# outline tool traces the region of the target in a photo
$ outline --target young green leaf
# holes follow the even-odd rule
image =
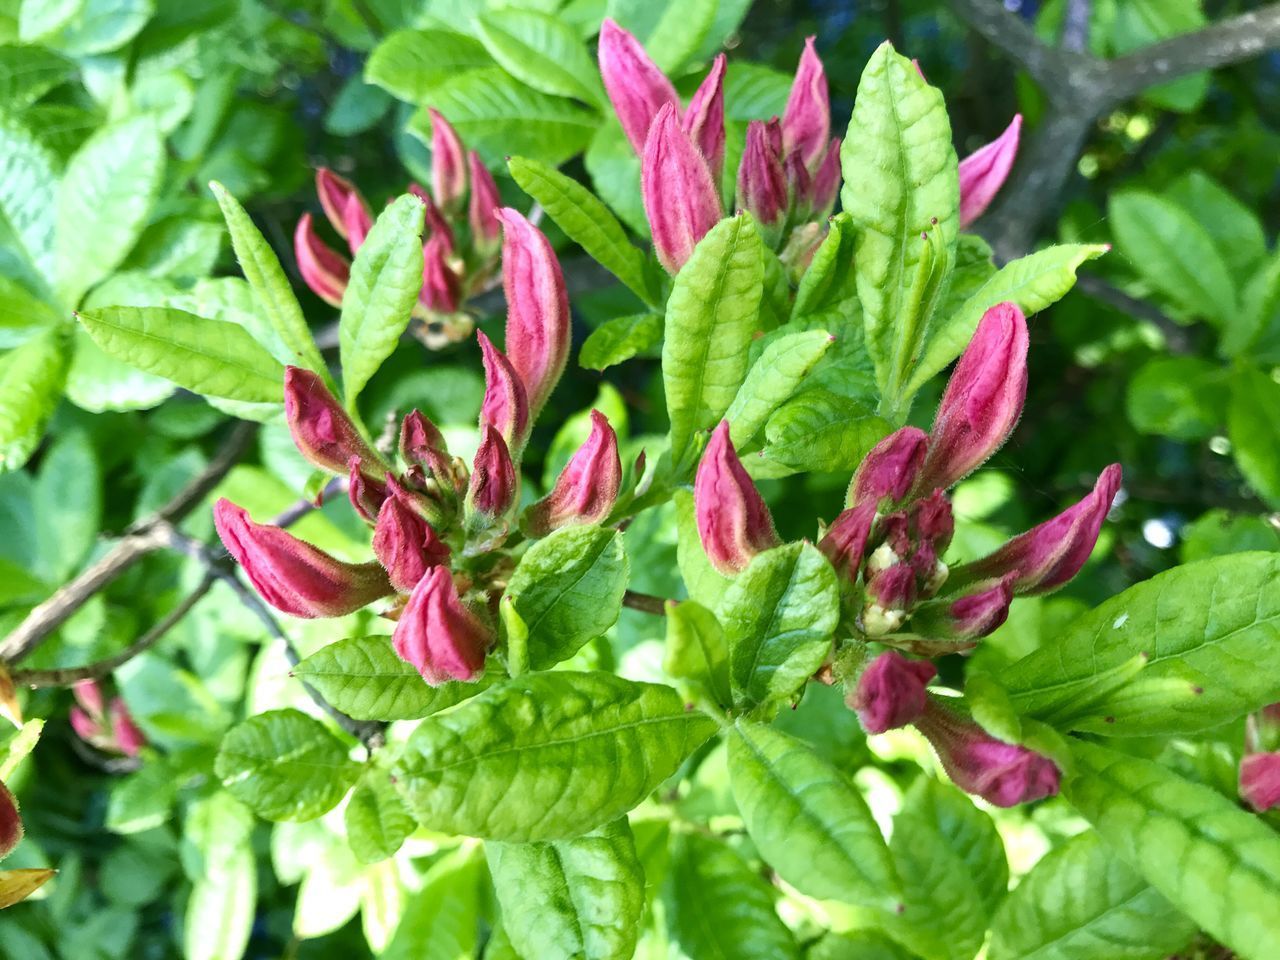
[[[806,960],[913,960],[904,950],[883,934],[874,930],[858,930],[850,933],[828,933],[808,950],[805,955]]]
[[[7,112],[0,120],[0,239],[0,265],[6,268],[5,273],[21,277],[31,289],[41,291],[54,280],[53,238],[56,203],[57,160],[51,151],[25,126]]]
[[[1250,275],[1261,266],[1267,255],[1267,243],[1262,222],[1257,214],[1242,203],[1220,183],[1200,170],[1193,168],[1169,186],[1165,195],[1191,214],[1208,234],[1232,277],[1241,278]]]
[[[690,464],[695,433],[714,427],[727,410],[747,374],[751,339],[757,327],[763,288],[763,249],[757,227],[747,215],[741,215],[722,221],[701,240],[678,275],[668,302],[662,368],[671,427],[671,460],[680,470]]]
[[[284,368],[239,325],[225,321],[206,319],[171,307],[115,307],[105,307],[77,314],[77,318],[101,350],[148,373],[164,377],[196,393],[248,402],[282,402]]]
[[[527,646],[530,669],[545,670],[572,656],[585,643],[603,634],[618,618],[627,580],[628,564],[621,537],[616,531],[594,526],[568,526],[535,543],[521,559],[508,584],[506,594],[527,629]]]
[[[891,429],[887,421],[873,413],[866,403],[820,388],[805,391],[782,406],[770,418],[765,427],[766,444],[760,453],[761,458],[794,471],[833,472],[848,473],[855,469],[869,451]]]
[[[1252,367],[1244,367],[1235,372],[1231,381],[1231,397],[1228,410],[1228,432],[1235,461],[1246,478],[1267,503],[1274,507],[1280,507],[1280,431],[1276,418],[1280,405],[1280,385],[1267,373]]]
[[[854,228],[848,213],[842,212],[831,219],[829,228],[798,285],[791,315],[792,320],[824,312],[856,296],[856,275],[853,268],[856,237]]]
[[[489,842],[484,845],[502,913],[503,927],[518,955],[549,960],[631,960],[635,950],[644,904],[645,875],[636,854],[634,838],[625,818],[618,819],[576,839],[520,844]]]
[[[729,642],[732,684],[740,703],[750,705],[788,698],[820,667],[831,649],[831,638],[839,617],[839,595],[835,572],[824,556],[809,543],[794,543],[763,552],[733,581],[720,603],[718,614]]]
[[[579,354],[579,364],[585,368],[601,371],[643,353],[648,354],[661,345],[664,331],[664,319],[661,314],[644,313],[615,318],[604,323],[591,333],[582,344]]]
[[[884,839],[861,794],[844,774],[801,741],[761,725],[739,719],[728,737],[731,784],[734,798],[752,840],[764,859],[786,881],[808,896],[892,909],[900,887]]]
[[[1280,644],[1274,642],[1280,627],[1280,594],[1273,588],[1280,574],[1280,554],[1257,552],[1219,557],[1175,568],[1132,587],[1071,622],[1063,634],[1003,671],[1000,677],[1018,711],[1061,727],[1115,736],[1152,736],[1195,732],[1216,726],[1280,699]],[[1142,655],[1146,668],[1127,674],[1101,698],[1094,689],[1109,675]]]
[[[339,324],[339,340],[345,403],[352,409],[360,392],[385,360],[392,354],[408,324],[422,284],[423,259],[422,236],[426,208],[419,198],[407,193],[398,198],[379,215],[354,260],[344,296]]]
[[[670,687],[629,681],[609,674],[553,671],[526,675],[498,685],[450,711],[429,718],[416,729],[394,769],[398,785],[419,822],[432,829],[509,842],[556,840],[579,836],[627,812],[672,774],[690,753],[717,729],[709,717],[687,711],[681,697]]]
[[[598,69],[578,36],[562,19],[534,10],[507,8],[497,13],[483,14],[475,20],[477,37],[494,60],[510,74],[534,89],[552,95],[573,97],[598,106],[604,99]]]
[[[1089,830],[1048,853],[1020,882],[998,909],[993,922],[988,960],[1092,960],[1104,956],[1111,960],[1158,960],[1179,952],[1195,934],[1196,927],[1111,850],[1094,831]]]
[[[415,828],[416,824],[391,782],[387,771],[371,766],[361,778],[352,792],[344,812],[346,831],[352,852],[363,863],[373,863],[384,860],[394,855]]]
[[[76,73],[76,66],[74,62],[49,49],[37,46],[6,45],[0,48],[0,101],[6,104],[8,109],[16,114],[56,86],[71,78]]]
[[[476,846],[464,846],[443,856],[432,864],[423,877],[422,885],[405,904],[400,922],[386,949],[379,954],[379,960],[457,960],[474,956],[477,945],[482,890],[488,895],[480,852]]]
[[[644,38],[644,44],[660,68],[674,76],[699,49],[707,38],[715,21],[720,3],[716,0],[684,0],[663,5],[662,14],[653,28]]]
[[[293,708],[257,714],[233,728],[224,736],[214,767],[215,772],[231,793],[266,820],[311,820],[326,812],[339,802],[358,776],[360,767],[348,758],[346,746],[319,721]]]
[[[23,465],[39,443],[46,423],[58,402],[65,380],[68,360],[66,331],[50,330],[27,341],[17,348],[0,357],[0,472],[15,469]]]
[[[195,960],[220,960],[243,956],[253,927],[257,897],[257,868],[250,836],[254,823],[252,815],[228,793],[220,791],[193,804],[186,816],[184,844],[190,845],[196,853],[200,871],[190,878],[193,884],[184,911],[183,956]]]
[[[1130,420],[1139,432],[1182,440],[1205,440],[1219,430],[1226,417],[1230,372],[1220,365],[1194,356],[1156,356],[1139,368],[1130,381],[1126,399],[1126,408]]]
[[[729,677],[729,652],[722,627],[711,611],[694,600],[689,600],[673,605],[668,603],[667,616],[666,651],[663,670],[676,681],[678,687],[695,697],[704,697],[720,708],[727,709],[733,705]]]
[[[730,424],[730,437],[736,448],[740,449],[754,438],[772,414],[795,393],[810,372],[832,345],[834,338],[824,330],[812,330],[783,334],[772,339],[752,366],[725,414]]]
[[[481,43],[465,34],[443,29],[406,30],[394,31],[378,44],[369,55],[364,72],[366,82],[379,86],[402,101],[417,105],[427,100],[438,86],[449,78],[474,69],[493,66],[494,62]]]
[[[1180,778],[1157,763],[1089,743],[1077,742],[1073,746],[1077,770],[1064,786],[1067,799],[1096,828],[1108,845],[1174,905],[1217,940],[1246,958],[1268,958],[1280,940],[1280,836],[1258,819],[1212,789]]]

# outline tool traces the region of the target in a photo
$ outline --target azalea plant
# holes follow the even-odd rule
[[[52,749],[24,688],[64,688],[68,749],[113,777],[104,829],[153,844],[152,858],[186,874],[175,940],[193,960],[251,956],[262,925],[286,930],[292,955],[481,958],[865,958],[1097,960],[1229,955],[1267,960],[1280,931],[1280,556],[1273,550],[1222,552],[1082,601],[1058,593],[1099,565],[1128,502],[1126,449],[1105,450],[1070,494],[1011,529],[990,519],[991,460],[1018,469],[1017,425],[1052,429],[1028,400],[1044,311],[1072,291],[1079,267],[1110,252],[1108,243],[1063,242],[999,263],[974,228],[1006,191],[1020,151],[1021,113],[993,140],[959,157],[942,91],[889,41],[869,54],[846,127],[834,133],[827,73],[813,37],[801,44],[776,115],[746,117],[731,55],[690,42],[668,50],[674,28],[569,12],[528,11],[485,12],[463,44],[441,24],[406,28],[375,45],[366,72],[390,93],[419,91],[394,64],[424,49],[475,59],[499,96],[512,82],[597,112],[616,144],[587,148],[588,185],[534,131],[495,157],[486,131],[473,144],[461,92],[435,95],[408,121],[431,151],[405,192],[383,198],[327,164],[314,172],[316,202],[282,245],[231,184],[209,183],[242,275],[113,303],[108,284],[64,302],[90,348],[241,421],[218,427],[222,448],[158,485],[120,543],[70,581],[112,581],[153,551],[181,557],[158,575],[127,574],[183,597],[163,619],[127,644],[39,647],[43,637],[80,616],[56,595],[27,609],[0,645],[0,704],[19,730],[0,753],[0,781]],[[46,894],[53,866],[22,860],[31,805],[0,784],[0,891],[0,907]],[[177,667],[156,647],[196,605],[213,613],[182,644]],[[1265,338],[1271,274],[1256,261],[1249,344]],[[603,307],[570,291],[580,263],[612,278]],[[585,406],[573,370],[615,374]],[[54,446],[30,484],[56,483],[61,446]],[[521,56],[536,36],[561,59],[550,65]],[[338,316],[313,326],[303,287]],[[297,896],[279,917],[263,905],[297,882]],[[1254,452],[1240,462],[1250,479],[1275,468]],[[634,370],[655,370],[654,389],[634,391]],[[1271,380],[1263,359],[1231,376]],[[1132,246],[1135,227],[1116,216],[1117,241]],[[239,463],[254,443],[263,468]]]

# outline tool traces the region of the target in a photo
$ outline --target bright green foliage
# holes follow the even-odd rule
[[[571,97],[597,104],[604,98],[597,67],[571,27],[555,17],[533,10],[506,9],[498,13],[481,16],[477,22],[477,36],[493,59],[510,74],[530,87],[547,94]]]
[[[664,661],[664,671],[675,680],[680,688],[723,709],[733,706],[729,677],[729,650],[723,629],[713,612],[694,600],[668,606],[667,613],[666,655]]]
[[[344,812],[347,835],[353,853],[362,862],[373,863],[393,856],[415,827],[414,820],[392,784],[386,771],[371,766],[363,775],[352,791]]]
[[[755,437],[775,410],[793,395],[809,373],[831,346],[833,339],[826,331],[815,330],[783,335],[771,341],[755,361],[725,414],[730,424],[730,437],[736,448],[740,448]]]
[[[60,331],[50,330],[33,338],[0,359],[0,469],[13,469],[25,463],[42,436],[45,423],[51,414],[64,379],[67,361],[65,336]]]
[[[661,314],[642,313],[608,320],[598,328],[583,342],[579,355],[579,362],[584,368],[601,371],[638,355],[651,353],[661,346],[664,330],[664,319]]]
[[[193,886],[186,904],[183,938],[185,956],[194,960],[221,960],[242,955],[248,943],[254,918],[257,889],[257,869],[250,838],[254,823],[251,813],[228,793],[217,793],[194,806],[186,818],[184,840],[191,855],[183,862]]]

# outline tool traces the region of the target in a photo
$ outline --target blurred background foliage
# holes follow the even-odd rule
[[[1052,110],[1034,84],[941,2],[924,0],[725,0],[687,4],[623,0],[0,0],[0,460],[0,637],[106,548],[103,541],[154,510],[207,464],[226,432],[226,414],[166,382],[111,361],[67,321],[82,303],[198,302],[228,318],[252,313],[207,182],[216,178],[241,200],[292,271],[292,225],[316,205],[309,178],[321,164],[355,180],[376,205],[429,175],[427,104],[438,106],[497,173],[505,200],[526,203],[501,166],[505,154],[535,155],[589,182],[637,230],[636,162],[602,104],[590,38],[606,11],[639,34],[685,28],[688,41],[666,66],[686,94],[721,43],[730,51],[730,119],[740,143],[746,118],[780,112],[804,37],[816,34],[842,129],[866,58],[888,36],[945,92],[961,156],[991,139],[1020,111],[1032,134]],[[1153,88],[1096,119],[1061,196],[1043,196],[1034,241],[1112,242],[1112,254],[1087,265],[1079,289],[1034,321],[1027,411],[1010,444],[955,496],[967,552],[1031,525],[1077,497],[1106,462],[1123,463],[1126,485],[1093,563],[1061,594],[1022,601],[972,662],[987,670],[1029,650],[1088,605],[1176,563],[1239,550],[1280,548],[1275,510],[1280,509],[1280,214],[1280,54]],[[247,823],[207,782],[220,732],[264,705],[312,708],[258,622],[220,585],[153,651],[129,663],[115,679],[153,746],[145,764],[100,756],[70,734],[65,689],[27,696],[25,714],[47,719],[42,747],[12,775],[30,834],[6,866],[56,865],[61,873],[40,897],[0,921],[0,954],[15,960],[216,957],[228,928],[248,928],[250,957],[327,957],[420,956],[391,941],[398,920],[440,881],[468,891],[470,916],[485,912],[474,851],[419,836],[407,876],[399,860],[361,866],[327,826]],[[87,603],[22,665],[48,669],[91,662],[130,643],[195,587],[201,572],[192,561],[158,551]],[[552,477],[587,430],[583,410],[599,405],[635,448],[664,429],[657,358],[643,356],[600,374],[573,364],[531,444],[533,475]],[[400,348],[364,394],[367,423],[411,404],[465,438],[483,391],[473,343],[429,355],[414,341]],[[1094,0],[1087,43],[1095,55],[1114,56],[1257,6],[1236,0]],[[295,503],[312,476],[279,422],[266,422],[251,453],[217,490],[261,516]],[[672,510],[649,512],[627,531],[635,589],[669,597],[678,590]],[[848,476],[816,474],[763,485],[785,536],[814,536],[813,517],[834,517]],[[529,77],[500,34],[523,14],[514,7],[550,11],[581,46],[566,49],[561,75]],[[853,714],[821,688],[786,723],[850,768],[868,759]],[[546,223],[561,249],[575,303],[575,348],[601,322],[636,310],[631,294],[602,282]],[[653,674],[661,657],[661,622],[630,611],[590,656],[636,678]],[[297,533],[338,554],[359,557],[365,532],[342,503],[304,518]],[[1033,825],[1015,813],[999,821],[1017,873],[1044,850],[1044,834],[1065,831],[1062,808],[1047,804]],[[707,763],[685,804],[701,818],[732,812],[719,765]],[[1226,748],[1210,743],[1185,760],[1199,778],[1231,784],[1235,766]],[[1047,42],[1058,43],[1065,2],[1010,2]],[[893,756],[859,778],[879,812],[897,804]],[[289,629],[303,653],[354,631],[353,625],[294,621]],[[102,178],[124,178],[132,187],[118,207],[91,203]],[[335,313],[296,283],[314,328],[325,330]],[[197,510],[181,526],[192,537],[212,536],[208,511]],[[244,835],[254,856],[246,862],[225,845]],[[934,396],[923,396],[913,416],[927,423]]]

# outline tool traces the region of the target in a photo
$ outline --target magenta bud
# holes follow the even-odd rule
[[[117,696],[111,702],[109,711],[113,744],[118,751],[128,757],[136,757],[147,743],[146,737],[133,720],[122,698]]]
[[[752,214],[761,224],[774,227],[782,221],[788,207],[788,188],[786,174],[781,160],[772,143],[775,138],[770,131],[777,128],[777,119],[769,122],[754,120],[748,124],[744,153],[738,169],[737,188],[737,204]]]
[[[223,498],[214,507],[215,526],[226,549],[239,562],[247,577],[265,601],[282,612],[303,618],[334,617],[351,613],[391,593],[391,585],[383,569],[376,563],[354,564],[341,561],[277,527],[254,523],[245,510]]]
[[[696,473],[694,491],[696,523],[705,553],[715,569],[728,576],[742,572],[756,554],[773,547],[779,543],[770,512],[738,457],[729,436],[729,423],[723,419],[715,430],[703,454]]]
[[[1057,516],[1012,539],[988,556],[958,568],[953,572],[958,582],[1014,574],[1013,591],[1021,595],[1032,595],[1050,592],[1062,586],[1076,575],[1092,553],[1104,521],[1121,484],[1122,472],[1119,464],[1112,464],[1100,474],[1090,494]]]
[[[397,623],[392,640],[395,651],[402,659],[416,668],[429,685],[436,686],[451,680],[471,681],[483,670],[486,651],[494,639],[493,631],[460,598],[448,567],[436,566],[427,572],[414,587]]]
[[[642,198],[658,259],[669,273],[676,274],[692,253],[697,244],[721,218],[720,198],[708,164],[689,136],[681,127],[675,106],[667,105],[661,109],[650,128],[643,155],[641,183]]]
[[[806,41],[781,122],[785,153],[798,153],[806,166],[812,167],[827,148],[830,135],[830,109],[828,87],[823,65],[814,48],[815,37],[809,36]]]
[[[723,83],[726,66],[726,56],[720,53],[713,62],[712,68],[695,93],[682,120],[682,126],[704,157],[715,183],[719,184],[723,171],[726,135],[724,116],[724,100]]]
[[[925,461],[929,438],[924,432],[915,427],[905,426],[883,438],[860,463],[851,481],[846,499],[847,504],[856,505],[869,502],[879,505],[884,501],[900,502],[912,488]]]
[[[453,313],[457,311],[461,301],[461,280],[447,261],[447,241],[439,234],[433,234],[423,247],[423,280],[419,295],[419,303],[427,310],[436,313]]]
[[[990,736],[976,724],[930,699],[922,716],[915,721],[915,726],[929,740],[943,767],[957,787],[996,806],[1009,807],[1055,795],[1059,792],[1061,776],[1059,769],[1050,759],[1023,746],[1004,742]]]
[[[499,432],[492,425],[484,424],[482,428],[482,439],[474,459],[467,496],[467,504],[472,510],[489,518],[497,518],[505,515],[515,504],[518,499],[518,477],[506,443]]]
[[[926,687],[938,672],[930,661],[909,659],[895,651],[889,651],[879,655],[863,670],[847,703],[857,713],[860,722],[867,734],[879,734],[915,722],[925,711],[928,701]]]
[[[73,696],[84,712],[93,717],[100,718],[105,715],[105,701],[99,684],[95,680],[89,679],[75,683],[72,687]]]
[[[1241,798],[1245,800],[1253,810],[1260,813],[1280,806],[1280,752],[1248,753],[1241,762],[1239,774],[1239,790]]]
[[[428,452],[433,450],[447,453],[447,444],[443,435],[435,424],[416,408],[403,419],[399,440],[399,449],[401,457],[406,464],[430,467]]]
[[[353,197],[363,206],[363,200],[354,184],[325,167],[317,168],[315,179],[316,190],[325,216],[333,227],[343,239],[348,239],[347,224],[347,208]]]
[[[495,179],[473,149],[467,153],[471,184],[468,211],[468,218],[473,246],[485,257],[496,251],[501,244],[501,224],[496,214],[496,209],[502,205]]]
[[[913,518],[917,537],[920,541],[931,543],[938,555],[944,553],[951,541],[955,527],[952,506],[944,491],[936,488],[930,496],[920,499],[913,507]]]
[[[930,432],[927,455],[915,489],[949,488],[977,468],[999,449],[1012,431],[1022,411],[1026,393],[1028,334],[1025,318],[1015,303],[1006,302],[993,306],[984,314],[969,344],[955,368],[945,390]]]
[[[445,211],[452,212],[458,208],[467,190],[468,168],[465,150],[458,135],[452,126],[436,109],[428,107],[432,123],[431,152],[432,187],[435,200]]]
[[[670,105],[678,108],[679,101],[675,90],[668,78],[652,60],[635,37],[608,17],[600,27],[598,58],[604,86],[625,134],[637,154],[643,154],[650,126],[663,106]]]
[[[425,234],[428,239],[438,237],[446,258],[455,252],[455,238],[453,228],[430,193],[416,183],[410,183],[406,191],[423,201]],[[426,248],[424,243],[424,256]]]
[[[523,448],[530,427],[528,399],[523,383],[506,356],[499,351],[482,331],[477,331],[477,336],[482,352],[486,387],[480,414],[481,426],[487,424],[499,431],[515,457]]]
[[[500,209],[497,215],[504,226],[502,257],[504,288],[508,310],[505,340],[506,353],[528,394],[530,423],[534,422],[564,370],[570,344],[570,314],[566,288],[560,265],[546,236],[517,211],[509,207]]]
[[[295,256],[300,275],[306,284],[314,293],[331,306],[340,307],[349,278],[349,263],[321,240],[315,231],[311,214],[306,212],[299,220],[294,237]]]
[[[352,456],[348,464],[348,497],[357,514],[368,523],[373,523],[388,494],[387,485],[368,474],[365,470],[371,470],[372,464],[367,468],[359,456]]]
[[[24,832],[16,799],[4,784],[0,782],[0,860],[8,855],[22,839]]]
[[[287,366],[284,378],[284,412],[294,443],[305,458],[316,467],[334,474],[346,474],[351,457],[359,457],[368,469],[379,463],[379,458],[367,445],[353,422],[317,373],[303,368]]]
[[[386,498],[378,514],[372,544],[375,555],[387,573],[392,585],[399,591],[407,593],[413,589],[431,567],[447,563],[450,555],[449,547],[441,541],[430,524],[414,507],[412,500],[401,486],[389,478],[387,483],[392,494]]]
[[[842,142],[841,138],[832,138],[826,152],[817,168],[813,173],[811,187],[811,209],[813,214],[820,217],[828,214],[833,206],[837,197],[842,177],[840,154]]]
[[[604,414],[591,410],[592,428],[587,440],[580,446],[561,472],[551,492],[528,509],[523,525],[531,535],[541,536],[566,525],[599,523],[608,517],[617,499],[621,484],[622,472],[616,435]]]
[[[1015,160],[1018,149],[1022,117],[1019,113],[997,139],[985,145],[959,163],[960,219],[960,229],[965,229],[984,213],[1007,178]]]
[[[877,637],[899,630],[916,600],[917,590],[915,570],[908,563],[897,563],[871,573],[866,582],[867,601],[862,613],[863,630],[868,636]]]
[[[1014,572],[1002,578],[975,585],[967,594],[956,599],[925,605],[918,613],[917,629],[933,638],[965,642],[974,641],[990,634],[1006,621],[1014,594]]]
[[[77,706],[72,706],[69,712],[69,721],[75,734],[84,742],[96,745],[102,743],[103,729],[99,722],[91,717],[88,712]]]
[[[851,582],[856,581],[863,560],[868,539],[876,511],[876,503],[867,502],[848,509],[838,515],[816,546],[830,560],[836,571]]]
[[[785,155],[783,164],[787,188],[789,207],[794,212],[797,219],[807,218],[811,204],[812,192],[812,178],[799,153],[792,152]]]
[[[368,208],[363,199],[358,193],[354,193],[346,199],[342,214],[345,234],[350,251],[354,255],[362,245],[372,226],[373,220]]]

